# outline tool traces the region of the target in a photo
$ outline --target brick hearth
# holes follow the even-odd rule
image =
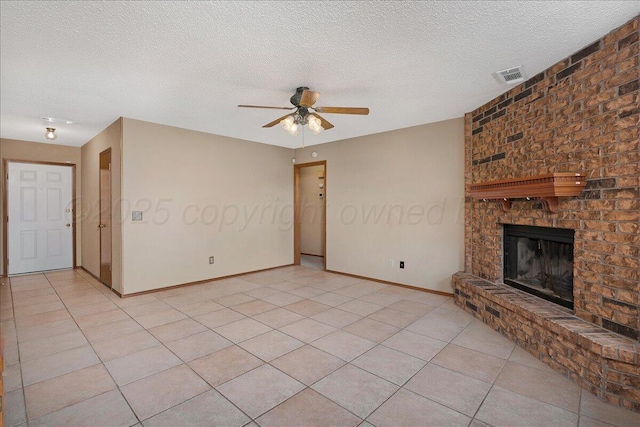
[[[461,272],[453,276],[455,291],[454,299],[458,305],[507,337],[556,370],[571,378],[582,387],[612,403],[640,412],[640,375],[638,371],[640,347],[639,343],[579,318],[567,309],[503,284],[495,283]]]
[[[638,354],[640,334],[640,155],[639,121],[640,113],[639,16],[626,24],[465,116],[466,158],[465,180],[467,185],[490,181],[560,172],[583,173],[587,178],[587,185],[580,197],[560,197],[556,214],[546,213],[539,202],[515,199],[508,213],[503,213],[497,203],[474,200],[467,194],[465,202],[465,272],[454,276],[457,303],[509,337],[555,368],[565,373],[597,395],[611,402],[640,412],[640,383]],[[503,223],[575,229],[574,266],[574,312],[552,307],[547,302],[525,294],[503,285],[502,242]]]

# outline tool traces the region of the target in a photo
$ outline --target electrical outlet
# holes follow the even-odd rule
[[[214,264],[214,256],[210,256],[209,259],[209,264]]]
[[[390,259],[389,259],[388,263],[389,267],[393,267],[394,265],[394,260]]]
[[[400,269],[404,269],[404,261],[400,261],[399,263],[399,267]]]

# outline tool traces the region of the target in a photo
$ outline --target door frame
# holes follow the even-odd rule
[[[326,263],[327,257],[326,217],[327,205],[326,199],[327,179],[327,164],[326,159],[322,161],[319,161],[294,165],[294,251],[294,265],[300,265],[301,261],[301,190],[300,186],[301,174],[301,169],[306,167],[319,166],[324,166],[324,186],[323,191],[324,195],[323,200],[324,217],[323,226],[323,268],[326,272],[327,267]]]
[[[76,269],[76,220],[77,210],[76,187],[76,163],[64,163],[44,161],[39,161],[15,159],[4,159],[3,166],[3,171],[4,175],[3,180],[3,215],[2,219],[3,231],[3,277],[9,277],[8,268],[8,262],[9,258],[8,249],[8,224],[7,220],[8,214],[8,169],[9,163],[14,163],[33,164],[70,167],[72,174],[72,217],[71,221],[72,225],[72,245],[73,261],[72,268]]]
[[[109,162],[111,165],[112,157],[112,149],[109,147],[99,153],[98,158],[98,170],[99,174],[98,197],[99,202],[98,213],[98,223],[101,224],[102,206],[102,199],[101,195],[102,189],[102,176],[100,172],[101,169],[100,162],[102,155],[109,153]],[[110,207],[111,223],[109,229],[109,237],[111,241],[111,265],[113,265],[113,219],[112,215],[113,209],[113,185],[112,187],[113,182],[112,175],[109,173],[110,185]],[[110,277],[110,284],[104,283],[102,279],[102,229],[99,229],[99,269],[99,282],[113,290],[113,276]]]

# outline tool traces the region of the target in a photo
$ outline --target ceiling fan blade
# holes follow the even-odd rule
[[[369,108],[345,107],[316,107],[313,109],[317,112],[325,113],[342,114],[369,115]]]
[[[304,90],[301,97],[299,104],[300,106],[309,108],[310,107],[316,102],[320,95],[320,93],[318,92],[308,90]]]
[[[329,122],[318,114],[316,113],[310,113],[310,115],[314,116],[320,120],[321,121],[321,125],[324,130],[326,130],[330,129],[334,127],[334,125]]]
[[[292,114],[288,114],[277,119],[263,126],[263,128],[269,128],[274,126],[279,123],[284,119],[289,116],[293,116],[293,112]]]
[[[252,108],[271,109],[291,110],[295,108],[297,107],[282,107],[266,106],[246,105],[238,105],[238,107],[247,108]]]

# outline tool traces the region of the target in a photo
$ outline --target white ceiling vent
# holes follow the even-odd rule
[[[524,82],[526,78],[526,76],[522,66],[515,67],[495,72],[500,82],[508,84],[514,84]]]

